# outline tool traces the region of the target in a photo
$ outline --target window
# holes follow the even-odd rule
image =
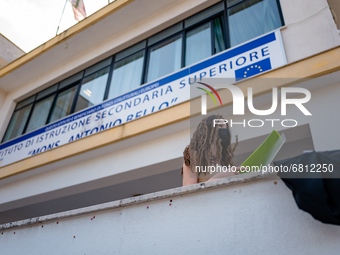
[[[190,65],[200,60],[208,57],[211,56],[211,23],[207,23],[199,27],[188,32],[186,38],[186,56],[185,61],[186,65]]]
[[[49,122],[52,122],[59,119],[64,117],[71,113],[72,102],[73,102],[75,95],[76,89],[78,84],[74,85],[74,86],[59,93],[58,93],[57,97],[56,102],[52,110],[52,113]]]
[[[228,15],[230,36],[230,43],[232,47],[268,32],[281,26],[282,24],[280,17],[278,6],[276,0],[246,0],[248,1],[243,1],[230,8],[228,11]]]
[[[224,20],[223,16],[219,16],[211,21],[191,30],[186,33],[186,46],[185,65],[187,66],[197,62],[206,58],[216,53],[218,53],[226,49],[225,36]],[[211,46],[214,45],[214,47]]]
[[[2,141],[4,142],[60,119],[68,115],[99,103],[107,99],[116,97],[145,83],[153,81],[161,77],[202,60],[224,50],[266,33],[283,25],[283,20],[280,9],[279,0],[225,0],[218,3],[173,25],[154,35],[82,71],[77,73],[42,91],[18,103],[16,107]]]
[[[6,141],[18,136],[22,134],[29,115],[30,111],[32,107],[32,104],[29,105],[24,107],[14,112],[6,132],[3,140]]]

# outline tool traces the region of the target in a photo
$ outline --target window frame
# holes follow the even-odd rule
[[[22,134],[25,134],[27,131],[28,126],[30,122],[32,115],[36,107],[36,103],[37,104],[42,101],[53,95],[52,103],[51,104],[51,108],[50,108],[44,125],[48,124],[48,122],[51,110],[53,108],[54,102],[56,99],[56,91],[58,91],[59,83],[57,89],[57,90],[46,95],[38,99],[37,100],[38,94],[38,92],[35,96],[35,98],[33,102],[32,103],[32,107],[31,109],[28,117]],[[33,128],[32,132],[34,130]],[[31,132],[30,130],[29,132]]]
[[[114,55],[113,58],[111,65],[111,67],[109,73],[108,83],[107,84],[105,96],[103,101],[107,100],[110,92],[111,86],[111,81],[115,70],[114,65],[119,62],[125,59],[143,51],[144,52],[143,59],[144,57],[143,62],[142,71],[140,79],[140,84],[139,86],[143,85],[144,83],[145,64],[147,56],[146,55],[146,47],[147,49],[146,42],[144,48],[142,48],[136,51],[134,51],[127,55],[122,58],[121,58],[116,61],[116,56],[119,52]],[[136,45],[147,40],[143,40],[133,45],[126,49],[128,49]]]
[[[58,85],[58,89],[55,93],[53,102],[51,108],[49,112],[49,117],[48,115],[47,123],[44,125],[51,123],[60,119],[62,119],[60,118],[51,122],[52,114],[57,102],[58,95],[62,93],[71,88],[76,87],[75,93],[71,103],[71,109],[69,114],[64,116],[63,118],[73,113],[74,113],[75,106],[75,102],[77,97],[77,92],[79,92],[83,77],[82,78],[81,80],[74,81],[69,84],[68,85],[63,87],[60,90],[59,87],[59,83]]]
[[[84,80],[88,77],[107,68],[109,68],[108,73],[108,77],[106,82],[106,86],[103,94],[103,98],[102,101],[106,100],[106,94],[108,87],[108,81],[110,77],[112,74],[112,68],[111,70],[113,60],[111,59],[111,63],[108,65],[102,67],[86,75],[85,76],[85,72],[86,68],[83,72],[83,75],[81,79],[79,80],[80,82],[77,89],[75,93],[74,104],[72,106],[70,114],[83,110],[83,109],[76,111],[77,104],[78,102],[81,89],[84,84]],[[104,61],[109,58],[105,58],[107,59],[101,60]],[[88,68],[95,66],[93,65],[89,67]],[[95,64],[97,64],[101,62],[101,61],[97,63]],[[113,57],[109,57],[111,58]],[[85,107],[84,109],[86,109]]]
[[[180,69],[184,67],[182,66],[183,52],[183,38],[182,31],[178,31],[180,32],[177,32],[154,43],[149,45],[147,45],[146,52],[146,67],[145,72],[141,75],[143,75],[143,82],[141,85],[153,82],[153,80],[148,82],[147,81],[148,71],[149,73],[150,59],[151,49],[152,49],[173,39],[180,36],[181,41],[182,39],[181,52],[181,56]],[[156,79],[158,79],[157,77]]]

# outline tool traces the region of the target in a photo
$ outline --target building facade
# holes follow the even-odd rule
[[[116,0],[44,44],[6,65],[0,69],[0,133],[2,140],[0,147],[0,219],[1,229],[0,242],[8,254],[19,254],[30,244],[33,254],[46,253],[62,239],[70,253],[164,254],[183,253],[221,253],[227,249],[234,254],[273,253],[277,247],[280,253],[337,254],[340,231],[338,227],[322,224],[297,208],[289,191],[276,175],[245,175],[234,180],[219,180],[182,188],[181,167],[183,163],[183,151],[190,141],[190,133],[196,126],[197,116],[201,115],[201,100],[193,84],[201,80],[214,85],[227,78],[247,96],[247,88],[252,87],[253,104],[256,109],[271,109],[273,88],[279,88],[282,97],[282,88],[303,88],[309,91],[311,96],[304,106],[311,115],[306,114],[297,105],[287,104],[287,113],[277,110],[270,114],[271,123],[266,116],[257,116],[246,107],[243,115],[233,115],[233,99],[228,89],[222,87],[218,92],[222,99],[220,106],[208,98],[207,112],[219,114],[236,123],[243,123],[230,128],[239,140],[234,160],[240,165],[274,129],[285,134],[287,140],[275,159],[289,158],[310,150],[320,151],[340,149],[340,139],[337,135],[340,86],[340,39],[338,27],[340,8],[336,1],[316,0],[229,0],[221,1],[209,0],[191,1]],[[40,238],[50,244],[37,249]],[[247,249],[240,240],[245,237],[250,240]],[[313,239],[323,240],[324,245],[316,247]],[[54,249],[57,255],[63,250]],[[260,122],[260,128],[253,127]]]

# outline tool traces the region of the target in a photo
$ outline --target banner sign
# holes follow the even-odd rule
[[[220,53],[193,65],[182,69],[176,72],[133,90],[115,98],[109,99],[99,104],[86,109],[52,123],[0,145],[0,165],[4,166],[12,163],[44,152],[57,147],[122,124],[167,108],[180,103],[190,100],[190,85],[198,81],[203,78],[234,78],[238,81],[272,69],[280,67],[286,64],[286,60],[281,37],[280,31],[277,30]]]

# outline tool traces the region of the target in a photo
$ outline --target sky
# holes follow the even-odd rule
[[[74,17],[74,16],[70,2],[66,0],[0,0],[0,33],[2,34],[27,53],[52,38],[56,36],[57,27],[66,1],[67,1],[64,13],[60,25],[58,34],[79,22]],[[83,0],[85,7],[88,16],[92,14],[108,4],[108,0]]]

